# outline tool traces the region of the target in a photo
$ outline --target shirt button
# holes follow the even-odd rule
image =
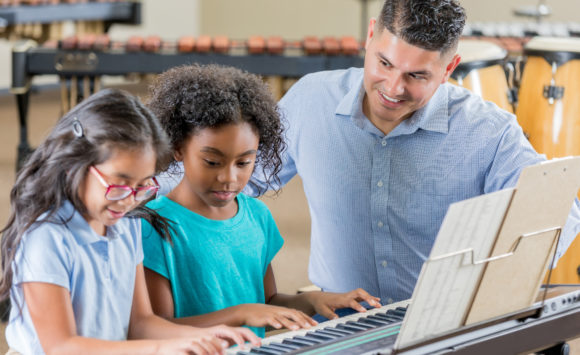
[[[383,183],[381,179],[380,181],[378,181],[377,185],[378,187],[382,187],[383,185]]]
[[[383,227],[383,222],[381,221],[380,220],[377,224],[379,228]]]
[[[393,299],[391,298],[390,297],[387,301],[388,304],[392,304],[393,303]]]
[[[387,144],[386,140],[384,140],[381,142],[382,146],[386,146]]]
[[[381,263],[382,267],[387,267],[387,263],[388,265],[387,261],[382,261]]]

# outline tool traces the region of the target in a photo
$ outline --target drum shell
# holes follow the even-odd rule
[[[501,108],[509,112],[514,113],[512,105],[509,101],[509,90],[504,69],[501,65],[494,62],[490,62],[489,66],[473,69],[463,78],[461,85],[455,79],[451,78],[449,80],[450,83],[463,87],[479,95],[485,100],[493,102]],[[458,69],[461,69],[461,63]]]
[[[516,115],[521,126],[533,147],[540,153],[545,154],[548,159],[572,155],[580,155],[580,59],[575,59],[567,62],[558,67],[554,76],[555,81],[554,85],[564,88],[563,98],[554,100],[552,105],[544,95],[544,87],[551,85],[552,73],[552,65],[541,56],[529,56],[525,65],[520,86],[518,104]]]

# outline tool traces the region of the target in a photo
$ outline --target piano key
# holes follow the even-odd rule
[[[297,349],[294,347],[289,346],[285,344],[277,343],[271,343],[267,345],[272,348],[278,349],[281,351],[289,352]]]
[[[300,347],[298,348],[310,346],[314,345],[310,342],[308,342],[293,338],[289,339],[285,339],[282,343],[286,344],[298,346]]]
[[[286,339],[280,343],[271,343],[268,345],[277,345],[289,348],[292,350],[296,350],[301,348],[304,346],[300,345],[285,343],[284,341],[288,339]]]
[[[399,322],[403,319],[401,317],[394,315],[391,314],[391,315],[384,313],[376,313],[375,316],[380,317],[388,321],[395,322]]]
[[[369,317],[365,317],[367,318],[362,318],[357,321],[359,322],[372,325],[379,327],[380,326],[388,325],[389,323],[383,320],[370,319]]]
[[[382,317],[374,315],[371,315],[366,318],[370,319],[383,322],[388,325],[388,324],[392,324],[394,321],[391,319],[387,317]]]
[[[353,321],[349,321],[344,324],[358,326],[362,327],[366,329],[372,329],[376,327],[376,326],[371,325],[362,323],[360,323]]]
[[[291,350],[282,350],[277,348],[270,345],[263,345],[258,349],[262,349],[267,351],[272,354],[278,355],[286,353],[290,351]]]
[[[301,336],[299,335],[294,337],[291,339],[298,340],[299,340],[312,343],[310,344],[312,345],[316,345],[324,342],[319,339],[310,338],[305,336]]]
[[[261,347],[257,348],[254,348],[250,350],[250,354],[270,355],[279,355],[282,353],[278,351],[272,351],[268,349],[264,346]]]
[[[342,329],[349,330],[354,332],[358,332],[363,331],[368,329],[366,328],[351,325],[343,324],[339,324],[335,327],[338,329]]]
[[[355,332],[343,329],[338,329],[334,327],[333,328],[329,327],[328,328],[320,329],[320,331],[328,332],[334,334],[340,335],[341,336],[345,336],[350,335],[355,333]]]
[[[336,335],[332,337],[328,335],[324,334],[319,333],[321,332],[316,331],[314,332],[310,332],[306,333],[307,338],[308,337],[311,337],[322,340],[323,341],[329,341],[335,339],[340,337]]]
[[[389,315],[393,316],[398,317],[402,320],[404,318],[405,312],[402,312],[398,310],[389,310],[385,313],[388,315]]]

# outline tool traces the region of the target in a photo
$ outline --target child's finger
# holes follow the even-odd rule
[[[349,303],[349,307],[354,309],[359,312],[366,312],[366,308],[362,306],[359,302],[353,299]]]
[[[357,301],[365,301],[370,305],[376,307],[381,307],[380,300],[380,298],[371,295],[363,289],[359,288],[359,289],[354,290],[355,296]]]
[[[319,309],[317,311],[318,313],[328,319],[334,319],[338,318],[338,315],[329,307],[325,305],[324,305]]]

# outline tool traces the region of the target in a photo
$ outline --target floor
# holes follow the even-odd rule
[[[298,288],[308,285],[307,270],[310,243],[309,239],[310,219],[300,180],[296,178],[289,183],[277,197],[268,197],[262,198],[270,208],[281,232],[285,239],[285,244],[281,251],[276,257],[273,263],[279,292],[294,293]],[[0,224],[4,225],[8,217],[9,211],[9,192],[14,180],[16,153],[19,132],[17,122],[17,114],[15,101],[12,95],[0,95],[0,140],[2,149],[0,149]],[[58,90],[50,90],[31,94],[29,116],[29,140],[32,146],[36,146],[50,129],[60,115],[60,98]],[[144,97],[146,92],[143,85],[132,85],[123,87],[139,96]],[[572,344],[571,354],[580,355],[580,340],[575,340]],[[2,335],[0,338],[0,354],[6,353],[7,348]],[[4,323],[0,327],[0,333],[4,333]]]

